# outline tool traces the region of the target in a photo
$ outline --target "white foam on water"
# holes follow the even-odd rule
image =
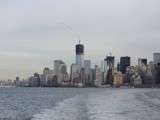
[[[83,120],[83,118],[85,118],[84,114],[82,114],[82,111],[83,113],[85,108],[82,107],[85,107],[82,101],[84,100],[80,99],[83,97],[81,96],[76,96],[76,97],[64,100],[63,102],[59,103],[52,109],[48,109],[42,110],[42,112],[40,114],[34,115],[32,120]]]
[[[111,91],[107,92],[107,91],[95,93],[92,93],[88,95],[77,96],[73,98],[67,99],[62,102],[57,104],[53,109],[47,110],[42,110],[41,114],[34,115],[34,116],[33,120],[159,120],[159,111],[152,110],[151,108],[144,103],[144,101],[138,100],[135,95],[135,91],[129,90],[131,91],[121,90],[114,90],[116,91]],[[159,101],[158,100],[154,100],[154,102],[159,103]],[[142,92],[142,96],[145,100],[146,97],[144,97]]]
[[[128,113],[129,111],[128,107],[133,107],[127,103],[129,102],[127,101],[125,101],[124,98],[125,97],[123,93],[119,92],[108,94],[106,94],[106,92],[96,95],[94,95],[89,98],[89,101],[87,105],[89,106],[87,106],[88,108],[88,112],[90,120],[125,120],[127,119],[124,115]],[[131,98],[134,96],[129,95],[131,96],[127,96]],[[126,105],[123,104],[125,103]]]
[[[96,95],[91,96],[93,97],[89,97],[90,101],[88,104],[88,111],[90,115],[90,120],[158,120],[160,119],[159,116],[160,110],[155,109],[150,106],[142,101],[138,100],[135,95],[138,94],[143,95],[143,91],[140,91],[138,92],[134,90],[125,91],[123,90],[118,90],[116,91],[115,91],[110,94],[105,94],[108,92],[103,92],[103,93]],[[156,99],[147,98],[147,100],[151,102],[152,104],[154,103],[158,105],[159,105],[160,100]],[[145,99],[147,97],[145,97],[143,96],[141,97]]]

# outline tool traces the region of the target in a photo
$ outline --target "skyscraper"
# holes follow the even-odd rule
[[[104,79],[104,83],[107,84],[112,84],[113,82],[113,72],[114,68],[115,58],[114,56],[107,56],[105,60],[104,59],[105,63],[105,68]]]
[[[155,53],[154,52],[153,57],[154,64],[156,64],[160,63],[160,53]]]
[[[91,84],[91,76],[92,78],[91,73],[91,60],[84,60],[84,64],[85,74],[85,85],[90,86]]]
[[[43,73],[44,75],[48,75],[50,70],[49,68],[44,68]]]
[[[66,64],[61,60],[54,60],[54,71],[55,75],[57,75],[59,71],[59,66],[62,64]]]
[[[121,57],[120,60],[120,71],[123,73],[121,74],[125,74],[128,66],[130,66],[130,57],[128,56],[124,57]]]
[[[79,83],[81,83],[80,76],[81,66],[77,64],[72,64],[71,67],[71,84],[74,86],[78,86]]]
[[[82,66],[80,67],[84,67],[84,45],[80,43],[80,42],[79,40],[79,44],[76,45],[76,64]]]
[[[63,84],[61,83],[65,81],[64,77],[66,76],[67,72],[67,68],[65,63],[61,60],[55,60],[54,63],[54,74],[57,76],[58,84]]]
[[[156,84],[160,84],[160,64],[159,62],[156,66],[155,64],[155,71],[156,69],[155,78],[155,82]]]
[[[100,67],[97,65],[95,65],[95,81],[94,82],[95,86],[99,87],[100,85],[101,87],[102,81],[102,73]]]
[[[90,69],[91,69],[91,60],[84,60],[84,67]]]
[[[105,68],[106,66],[110,68],[114,67],[115,57],[113,56],[107,56],[104,61],[105,61],[105,65],[106,63]]]
[[[147,64],[147,59],[145,58],[139,58],[138,60],[138,64],[139,66],[144,65],[146,66]]]

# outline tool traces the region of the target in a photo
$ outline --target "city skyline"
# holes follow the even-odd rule
[[[152,60],[154,52],[159,52],[160,37],[159,33],[160,29],[159,22],[160,17],[159,12],[158,0],[149,1],[127,0],[117,1],[106,0],[94,1],[89,0],[73,1],[72,0],[66,1],[58,1],[46,0],[45,2],[41,0],[39,2],[30,0],[26,1],[14,0],[16,1],[7,0],[9,1],[0,1],[0,9],[3,17],[0,21],[0,71],[0,79],[12,79],[18,76],[26,77],[34,72],[40,72],[45,67],[53,68],[53,60],[58,59],[63,59],[69,67],[75,60],[75,44],[77,44],[80,36],[80,38],[85,47],[85,58],[91,60],[93,65],[101,62],[107,54],[111,53],[119,59],[120,56],[130,56],[132,60],[132,63],[137,63],[138,58],[144,57]]]

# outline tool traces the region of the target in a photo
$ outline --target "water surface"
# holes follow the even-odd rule
[[[111,89],[89,88],[0,88],[0,120],[160,120],[159,114],[160,112],[160,89]]]

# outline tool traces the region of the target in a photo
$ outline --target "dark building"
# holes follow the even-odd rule
[[[34,73],[34,75],[29,78],[29,87],[40,87],[41,82],[40,81],[40,77],[38,73]]]
[[[76,64],[81,65],[83,68],[84,66],[84,45],[81,44],[79,40],[79,44],[76,45]]]
[[[84,54],[84,45],[83,45],[79,43],[79,44],[76,45],[76,55],[79,55]]]
[[[110,69],[110,67],[107,73],[107,77],[106,75],[107,79],[105,84],[108,84],[113,85],[113,69]]]
[[[107,62],[107,66],[112,67],[114,67],[115,57],[113,56],[108,56],[103,60]]]
[[[147,63],[147,59],[145,58],[142,58],[138,59],[138,65],[145,65],[146,67]]]
[[[103,60],[107,63],[106,64],[105,68],[106,67],[105,69],[107,73],[103,81],[105,83],[103,84],[108,84],[112,85],[113,83],[113,75],[112,75],[115,61],[115,57],[113,56],[108,56]]]
[[[160,84],[160,64],[159,62],[156,66],[155,64],[155,71],[156,69],[155,78],[156,79],[155,82],[156,84]]]
[[[81,68],[80,73],[80,80],[84,87],[86,85],[85,74],[85,69],[83,68]]]
[[[120,71],[120,63],[118,61],[117,67],[117,71]]]
[[[131,62],[129,61],[131,61],[129,56],[125,56],[127,57],[121,57],[120,60],[120,72],[121,70],[122,74],[125,74],[128,66],[130,66]]]
[[[40,83],[41,85],[40,81],[40,77],[38,73],[34,73],[34,79],[37,84],[36,88],[37,87],[40,87]]]
[[[16,77],[16,80],[14,82],[15,86],[19,86],[20,82],[20,78],[18,77]]]
[[[58,86],[58,82],[57,77],[55,74],[54,76],[50,76],[48,79],[47,83],[47,87],[57,87]]]

